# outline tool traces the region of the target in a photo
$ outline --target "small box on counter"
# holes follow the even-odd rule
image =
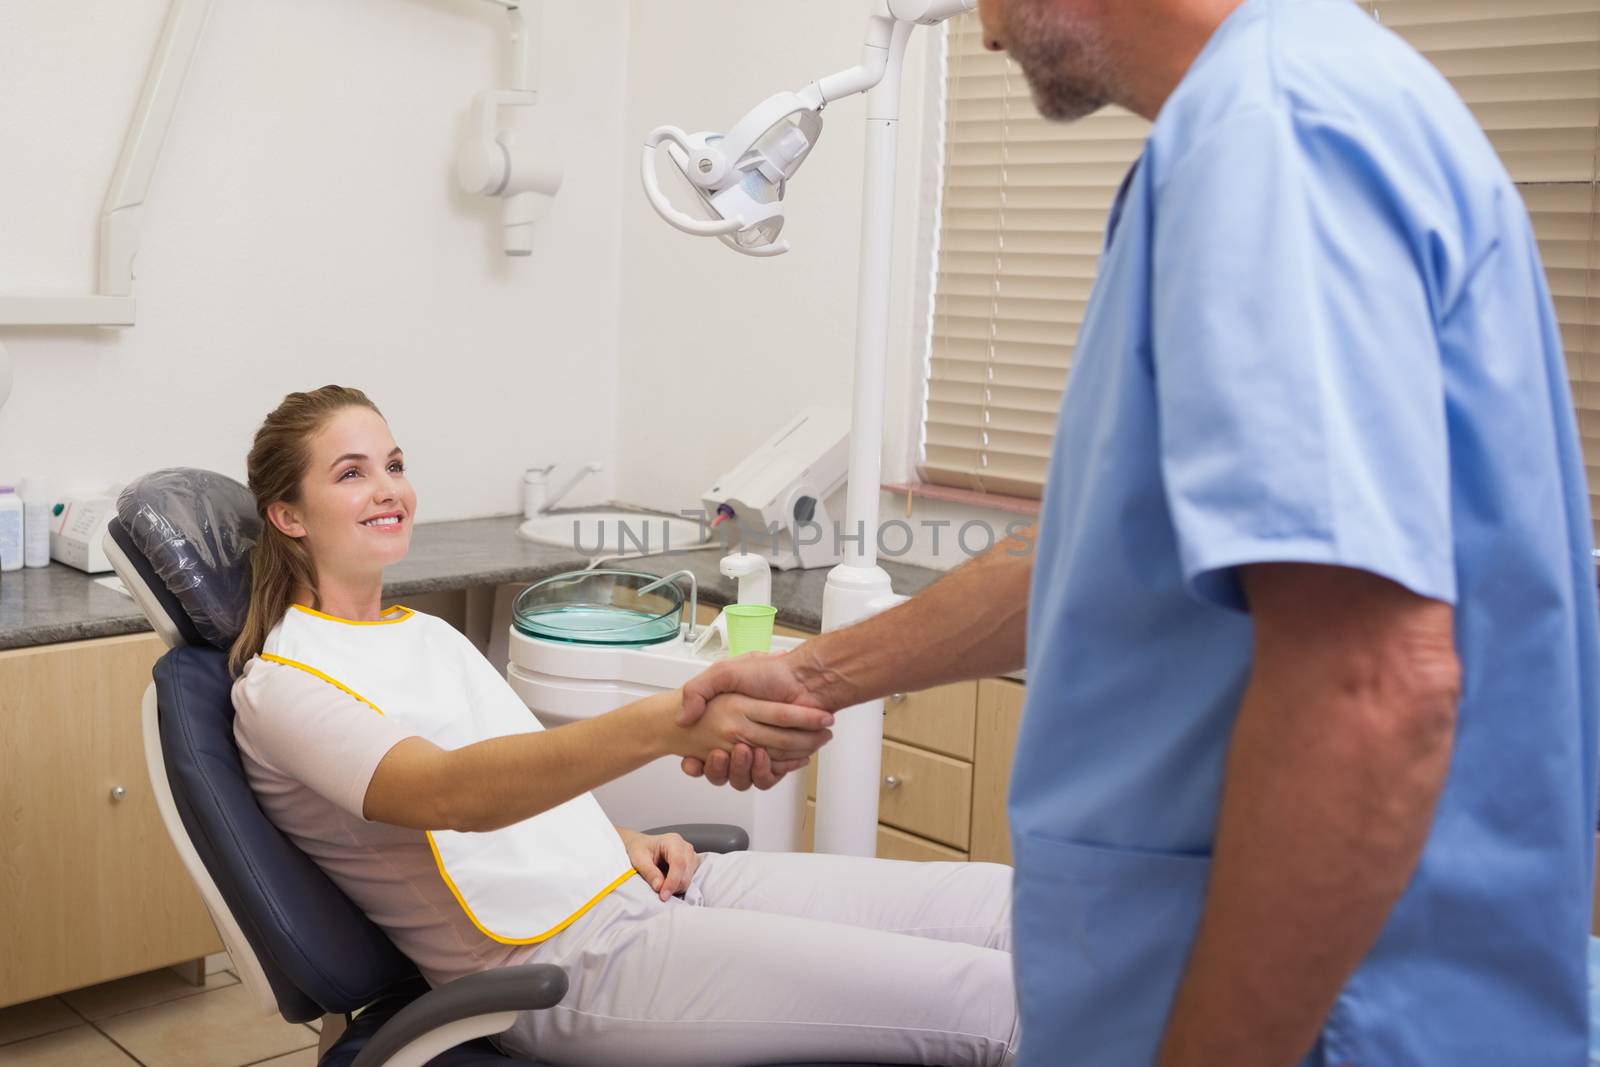
[[[50,555],[57,561],[93,575],[113,570],[103,550],[103,540],[108,525],[116,513],[115,497],[104,496],[62,500],[54,506],[50,537]]]

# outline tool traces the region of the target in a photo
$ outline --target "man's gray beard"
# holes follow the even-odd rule
[[[1036,0],[1013,1],[1007,14],[1008,52],[1020,66],[1028,82],[1037,111],[1048,120],[1071,122],[1087,116],[1114,101],[1116,80],[1098,33],[1076,20],[1069,20],[1058,12],[1044,9]]]

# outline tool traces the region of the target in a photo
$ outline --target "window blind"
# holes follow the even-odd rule
[[[1010,495],[1040,496],[1062,387],[1095,273],[1106,214],[1121,179],[1138,154],[1149,125],[1127,112],[1111,108],[1073,125],[1050,123],[1037,115],[1020,71],[1006,57],[984,52],[976,16],[951,21],[947,39],[945,160],[921,476],[930,482]],[[1600,486],[1600,3],[1595,0],[1355,0],[1434,62],[1474,111],[1526,199],[1542,251],[1561,324],[1591,486]]]
[[[1426,56],[1447,77],[1477,117],[1523,195],[1532,220],[1561,327],[1567,366],[1589,476],[1591,516],[1600,516],[1600,326],[1600,4],[1594,0],[1361,0],[1362,5]]]
[[[1037,114],[1021,71],[1005,56],[984,51],[977,17],[969,14],[948,24],[944,171],[921,476],[926,481],[987,492],[1036,498],[1041,495],[1063,384],[1094,278],[1107,214],[1119,184],[1141,150],[1149,124],[1125,111],[1110,108],[1073,125],[1050,123]]]

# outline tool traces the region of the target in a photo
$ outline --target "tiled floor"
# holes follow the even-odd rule
[[[156,971],[0,1010],[0,1067],[316,1067],[317,1030],[258,1013],[224,956],[211,958],[204,987],[193,986],[170,970]]]

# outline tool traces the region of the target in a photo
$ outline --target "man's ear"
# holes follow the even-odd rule
[[[305,536],[307,531],[297,510],[287,502],[279,501],[268,505],[266,512],[267,518],[279,531],[289,537],[297,539]]]

